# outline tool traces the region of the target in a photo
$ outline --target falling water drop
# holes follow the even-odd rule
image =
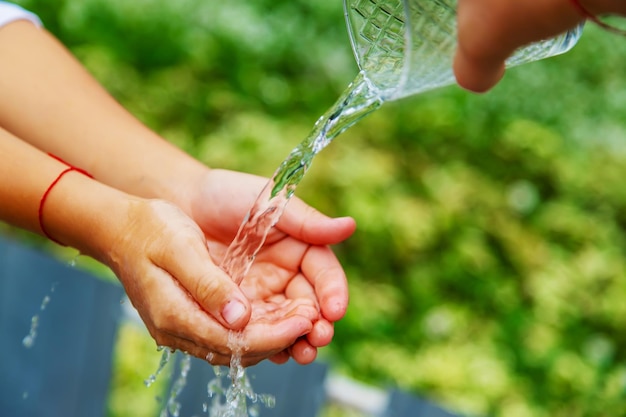
[[[172,353],[170,349],[166,349],[162,346],[160,346],[156,349],[163,352],[157,369],[154,374],[150,375],[144,382],[146,387],[150,387],[156,380],[159,374],[161,373],[168,363],[170,359]]]
[[[31,317],[31,322],[29,331],[27,335],[23,338],[22,343],[24,347],[29,349],[33,347],[35,340],[37,336],[37,332],[40,320],[39,313]],[[55,290],[58,283],[54,282],[51,287],[48,294],[45,295],[41,303],[39,308],[39,312],[42,312],[46,309],[51,299],[51,295]]]

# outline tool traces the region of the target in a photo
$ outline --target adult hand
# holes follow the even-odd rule
[[[333,323],[344,316],[348,302],[348,289],[345,274],[337,258],[328,246],[346,240],[355,230],[354,220],[350,218],[329,218],[310,207],[294,196],[288,204],[282,217],[272,230],[241,285],[241,289],[252,302],[252,315],[251,324],[267,320],[276,320],[280,311],[269,312],[284,303],[307,303],[316,307],[316,315],[312,329],[294,343],[287,345],[271,359],[276,362],[285,362],[291,355],[299,364],[311,363],[316,357],[317,349],[330,343],[334,333]],[[181,192],[181,198],[175,203],[182,207],[204,231],[213,257],[220,260],[234,237],[244,217],[268,180],[257,176],[212,168]],[[268,339],[275,337],[270,333],[265,333]]]
[[[574,27],[584,21],[584,17],[569,0],[522,0],[514,1],[492,0],[458,0],[458,46],[454,61],[454,70],[458,84],[462,87],[475,92],[483,92],[493,87],[504,75],[506,59],[518,48],[533,42],[554,37]],[[614,13],[625,13],[626,3],[621,0],[581,0],[582,4],[593,14]]]
[[[297,255],[301,257],[302,246],[284,239],[282,244],[261,255],[256,274],[251,280],[256,285],[247,285],[247,294],[251,295],[251,304],[227,275],[212,262],[204,235],[201,229],[179,209],[170,203],[158,200],[139,200],[131,204],[127,214],[128,221],[115,229],[121,231],[113,241],[112,248],[101,260],[111,267],[123,284],[129,297],[157,344],[186,352],[215,364],[228,365],[234,346],[229,338],[229,328],[246,327],[243,331],[242,364],[248,366],[274,355],[291,345],[300,337],[313,331],[313,322],[318,319],[318,309],[308,291],[303,274],[286,272],[293,268],[298,269]],[[240,304],[234,310],[241,315],[231,323],[228,311],[235,302]],[[213,240],[208,246],[215,247]]]

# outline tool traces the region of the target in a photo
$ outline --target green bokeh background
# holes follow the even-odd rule
[[[319,155],[296,194],[329,215],[355,217],[359,229],[349,241],[335,248],[350,278],[351,302],[346,318],[337,324],[334,342],[321,353],[336,371],[381,388],[395,387],[410,391],[464,414],[516,417],[626,416],[626,162],[626,78],[623,74],[626,40],[587,25],[580,43],[568,54],[510,70],[503,81],[489,94],[475,95],[450,87],[388,104],[350,129]],[[123,105],[157,132],[209,165],[269,176],[356,75],[340,1],[309,2],[301,0],[213,1],[185,0],[23,0],[18,3],[34,11]],[[148,389],[141,382],[157,367],[159,356],[143,331],[127,324],[120,332],[109,416],[155,416],[159,386]],[[87,262],[87,266],[104,276],[108,272]],[[64,250],[45,244],[63,257]]]

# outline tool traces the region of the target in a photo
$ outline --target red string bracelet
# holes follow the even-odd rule
[[[586,9],[583,5],[580,0],[570,0],[570,2],[579,12],[584,18],[592,22],[602,28],[608,31],[619,35],[626,36],[626,30],[610,25],[606,23],[601,20],[595,15]]]
[[[66,174],[72,171],[78,172],[91,178],[94,178],[87,172],[77,167],[71,165],[66,162],[60,158],[52,154],[47,154],[57,160],[68,166],[69,167],[60,172],[58,176],[55,179],[48,187],[42,196],[40,200],[38,211],[38,219],[40,228],[43,233],[47,238],[56,243],[62,246],[67,246],[60,242],[50,235],[47,231],[44,225],[43,218],[43,209],[46,201],[51,191],[55,186],[63,177]]]

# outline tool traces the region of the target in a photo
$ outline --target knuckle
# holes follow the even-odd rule
[[[201,306],[205,308],[213,308],[215,304],[220,302],[222,300],[216,298],[221,298],[220,289],[220,285],[218,285],[218,280],[207,277],[203,277],[198,279],[195,284],[193,291],[194,297]]]

